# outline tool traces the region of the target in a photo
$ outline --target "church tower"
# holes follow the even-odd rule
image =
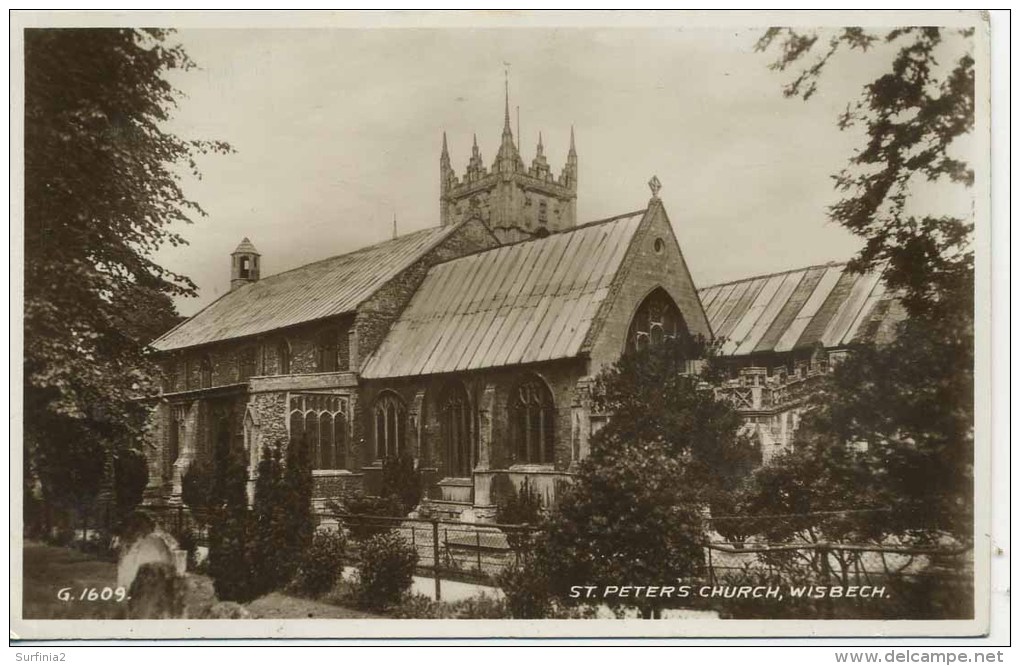
[[[231,254],[231,291],[250,283],[258,281],[260,273],[260,254],[246,236]]]
[[[504,122],[500,145],[491,169],[486,168],[475,136],[472,151],[464,177],[459,179],[452,168],[445,131],[440,160],[440,211],[442,226],[456,224],[467,218],[480,218],[502,242],[513,242],[546,235],[576,226],[577,158],[572,127],[567,162],[558,177],[553,174],[544,155],[543,139],[540,133],[535,155],[530,167],[526,166],[515,143],[510,123],[508,85],[505,97]]]

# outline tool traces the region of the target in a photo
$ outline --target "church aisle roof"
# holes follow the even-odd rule
[[[787,352],[820,344],[827,348],[841,347],[860,339],[869,329],[867,323],[879,311],[875,308],[887,294],[879,272],[860,274],[849,271],[844,263],[832,263],[704,287],[699,293],[715,337],[724,339],[721,351],[722,355],[735,356],[774,352]]]
[[[362,374],[366,378],[403,377],[519,364],[578,356],[598,309],[605,300],[631,241],[646,212],[639,211],[600,222],[592,223],[541,239],[508,245],[434,266],[410,303],[374,355],[367,362]]]
[[[262,333],[352,311],[376,290],[454,231],[457,225],[417,231],[349,253],[312,263],[262,279],[229,292],[152,343],[155,349],[161,351],[189,347]]]

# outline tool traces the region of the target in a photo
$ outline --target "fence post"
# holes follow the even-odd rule
[[[85,550],[87,543],[88,516],[88,510],[87,508],[83,511],[82,520],[82,550]]]
[[[818,551],[821,557],[821,571],[824,585],[828,587],[830,578],[829,563],[828,557],[829,555],[829,548],[828,544],[823,542],[819,544]],[[827,589],[823,605],[825,612],[825,618],[832,618],[832,600]]]
[[[183,506],[179,505],[177,508],[176,532],[174,536],[178,539],[180,539],[183,532]]]
[[[480,575],[482,572],[481,556],[480,543],[480,532],[476,529],[475,533],[476,535],[476,554],[477,568]]]
[[[438,527],[438,520],[433,518],[432,523],[433,557],[434,571],[435,593],[436,601],[439,601],[441,597],[441,588],[439,564],[439,550]]]

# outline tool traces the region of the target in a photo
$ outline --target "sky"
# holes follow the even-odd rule
[[[177,300],[179,311],[188,316],[229,290],[229,254],[245,236],[262,252],[262,277],[390,238],[395,215],[400,234],[439,224],[439,160],[443,131],[447,133],[453,168],[462,176],[475,132],[485,162],[490,165],[498,147],[504,114],[504,75],[508,72],[513,131],[525,163],[530,164],[540,132],[554,174],[563,167],[573,125],[579,161],[578,223],[644,208],[650,196],[647,181],[655,174],[662,183],[661,195],[694,279],[699,286],[852,257],[861,242],[826,218],[826,208],[838,199],[830,177],[846,164],[862,136],[837,129],[837,116],[889,62],[883,50],[833,61],[818,94],[809,101],[783,98],[781,87],[791,76],[767,68],[774,56],[753,50],[762,28],[647,28],[457,29],[181,29],[175,36],[200,68],[171,75],[184,96],[168,129],[184,137],[227,140],[236,152],[200,158],[201,180],[185,179],[184,192],[209,214],[180,230],[190,245],[160,250],[157,262],[194,280],[200,297]]]

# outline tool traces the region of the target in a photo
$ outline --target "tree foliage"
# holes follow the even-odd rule
[[[303,443],[296,440],[289,449],[285,467],[280,446],[266,447],[258,469],[253,506],[252,573],[255,585],[262,594],[282,588],[291,582],[306,552],[311,546],[314,529],[311,513],[311,471],[307,464],[307,456],[294,449],[304,449]],[[303,483],[302,476],[307,476],[309,483]]]
[[[549,582],[557,596],[566,599],[570,585],[660,585],[662,581],[699,575],[703,569],[704,509],[722,494],[730,491],[735,461],[755,459],[756,451],[737,435],[742,420],[728,405],[717,400],[698,378],[682,374],[688,359],[701,355],[704,346],[686,341],[668,341],[636,353],[628,353],[598,376],[593,394],[597,408],[611,414],[609,421],[592,439],[590,455],[581,463],[574,483],[568,487],[549,517],[547,542],[539,556],[548,559],[538,570],[548,571]],[[646,616],[655,613],[657,600],[643,600]],[[629,604],[631,600],[608,600],[612,603]]]
[[[151,387],[154,374],[144,354],[148,343],[178,321],[171,297],[195,292],[191,281],[155,264],[151,254],[163,245],[184,243],[172,225],[189,222],[203,211],[181,191],[181,166],[196,171],[196,157],[204,152],[229,150],[224,143],[184,140],[163,130],[179,95],[165,79],[166,72],[193,66],[181,47],[168,45],[166,31],[115,29],[30,29],[25,31],[25,109],[24,368],[26,453],[36,458],[36,470],[51,500],[77,501],[94,496],[94,470],[87,463],[97,449],[133,445],[141,431],[146,409],[135,400]]]
[[[882,45],[892,58],[887,70],[865,86],[859,99],[849,102],[837,125],[864,129],[864,142],[833,181],[843,196],[829,211],[831,219],[864,239],[864,247],[850,265],[856,270],[880,270],[906,311],[893,342],[879,346],[859,346],[834,372],[829,383],[814,396],[791,453],[758,472],[742,506],[749,513],[800,513],[852,507],[879,509],[874,513],[829,515],[757,525],[768,537],[876,541],[892,538],[932,544],[950,536],[967,543],[972,533],[974,428],[974,285],[973,218],[945,212],[919,213],[919,203],[933,183],[942,188],[960,187],[963,194],[974,182],[974,173],[960,148],[974,128],[974,64],[971,31],[912,26],[875,33],[852,27],[833,33],[827,42],[819,35],[781,27],[768,30],[757,45],[760,51],[778,47],[779,56],[771,68],[781,71],[800,68],[783,93],[808,100],[817,91],[826,65],[842,50],[868,50]]]
[[[221,600],[245,602],[257,597],[261,590],[255,578],[252,557],[252,542],[255,536],[247,496],[247,466],[242,452],[236,447],[230,446],[229,432],[222,429],[216,443],[216,469],[215,502],[211,517],[209,533],[209,574],[212,579],[217,597]]]
[[[975,70],[972,49],[973,29],[952,30],[936,27],[905,27],[874,34],[859,28],[846,28],[831,35],[826,42],[818,32],[808,33],[788,28],[770,28],[756,46],[761,51],[778,48],[779,56],[771,66],[778,72],[802,67],[783,93],[808,100],[816,92],[826,65],[842,50],[866,50],[883,43],[895,50],[889,70],[865,86],[859,99],[850,102],[838,121],[839,128],[862,127],[866,139],[841,172],[833,176],[836,187],[845,196],[829,209],[831,219],[864,239],[866,245],[851,264],[858,271],[885,267],[885,278],[890,287],[900,290],[909,315],[928,318],[973,316],[973,219],[946,214],[913,214],[921,182],[974,184],[974,170],[956,154],[960,140],[973,131]]]

